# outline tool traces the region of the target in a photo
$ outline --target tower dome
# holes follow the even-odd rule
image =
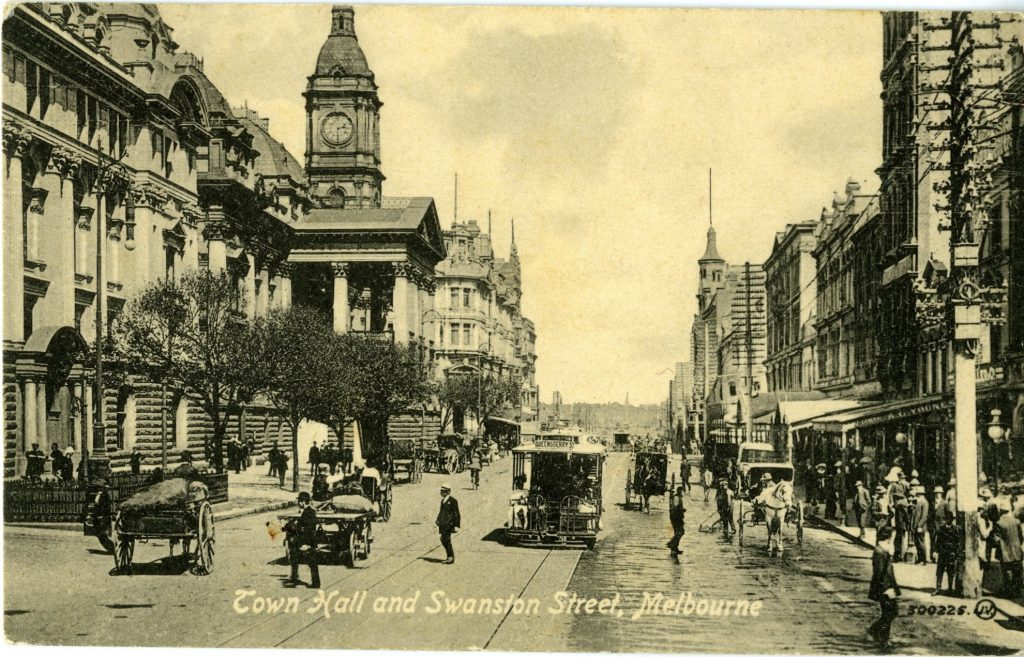
[[[348,5],[334,5],[332,9],[332,21],[330,35],[323,45],[318,55],[314,76],[329,76],[333,75],[374,77],[365,56],[359,45],[354,28],[354,8]]]
[[[724,261],[717,252],[716,241],[716,233],[714,227],[710,226],[707,233],[707,244],[705,252],[698,262],[710,262],[714,261],[719,262],[724,262]]]

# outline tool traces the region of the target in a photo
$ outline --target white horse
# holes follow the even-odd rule
[[[782,532],[782,527],[786,520],[787,514],[793,505],[793,486],[791,482],[783,480],[772,484],[763,485],[761,492],[754,500],[754,504],[759,507],[764,515],[768,532],[768,548],[769,554],[776,553],[781,556],[783,551]]]

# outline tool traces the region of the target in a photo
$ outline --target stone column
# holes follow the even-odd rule
[[[222,223],[224,211],[220,208],[211,208],[208,214],[210,222],[205,226],[204,236],[208,243],[208,270],[216,274],[225,271],[227,266],[226,242],[226,226]]]
[[[47,264],[47,273],[51,282],[46,295],[38,301],[39,314],[48,324],[74,325],[74,233],[77,224],[74,207],[72,178],[77,174],[80,163],[79,159],[71,153],[60,148],[54,148],[51,152],[42,177],[42,185],[47,193],[46,211],[40,226],[39,254],[41,260]]]
[[[256,281],[257,273],[255,256],[250,253],[244,253],[244,260],[248,265],[243,282],[245,295],[245,311],[248,317],[253,318],[257,316],[256,289]]]
[[[38,442],[37,435],[37,426],[38,412],[36,408],[37,399],[36,384],[35,379],[28,378],[24,380],[22,400],[23,412],[23,443],[21,447],[19,457],[24,457],[24,452],[29,449],[33,442]]]
[[[264,266],[258,270],[259,295],[257,297],[257,315],[262,317],[268,314],[269,307],[270,279],[269,271]]]
[[[48,446],[47,435],[47,426],[48,408],[46,396],[46,385],[45,379],[39,381],[36,387],[36,399],[35,406],[37,414],[36,427],[36,441],[40,444],[42,449],[46,450]]]
[[[394,272],[393,311],[393,323],[396,342],[407,343],[409,336],[409,280],[411,273],[411,266],[407,263],[395,263],[393,268]]]
[[[292,303],[292,295],[291,278],[294,272],[294,266],[288,262],[282,262],[278,269],[280,277],[279,285],[277,293],[280,298],[280,308],[285,309],[291,308]]]
[[[349,329],[348,277],[350,270],[349,264],[342,262],[333,262],[331,266],[334,278],[333,289],[333,328],[336,333],[346,333]],[[397,332],[397,320],[396,322],[396,334]]]
[[[3,335],[5,340],[20,342],[24,340],[24,257],[23,253],[25,237],[22,224],[23,186],[22,160],[30,144],[31,137],[15,121],[5,121],[3,127],[3,147],[7,168],[3,189],[4,194],[3,215],[3,296],[8,300],[4,304]]]

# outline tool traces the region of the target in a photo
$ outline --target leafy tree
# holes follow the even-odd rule
[[[430,389],[417,347],[350,333],[338,337],[341,348],[333,352],[332,359],[341,357],[344,361],[343,374],[348,381],[346,390],[352,400],[351,417],[359,422],[363,441],[364,457],[371,465],[380,465],[388,443],[388,422],[391,417],[424,402],[429,396]]]
[[[433,394],[437,401],[440,412],[440,432],[445,433],[453,419],[456,409],[464,409],[476,405],[477,393],[477,380],[475,376],[453,374],[442,379],[433,386]]]
[[[521,380],[512,376],[503,377],[490,374],[457,374],[449,375],[440,389],[451,409],[462,408],[473,415],[478,426],[497,411],[506,406],[518,403],[520,396]]]
[[[275,407],[283,411],[292,435],[293,491],[299,491],[299,464],[298,429],[303,420],[315,418],[326,394],[325,388],[337,374],[329,370],[323,355],[334,335],[326,317],[312,309],[301,307],[294,307],[287,310],[275,312],[260,322],[267,337],[265,357],[270,379],[267,395]]]
[[[270,378],[262,356],[266,351],[266,333],[258,324],[242,316],[237,288],[226,273],[204,271],[189,271],[177,280],[154,281],[129,301],[114,323],[109,344],[111,360],[125,373],[138,375],[190,394],[211,419],[214,429],[205,446],[211,466],[218,472],[223,472],[223,442],[230,419],[265,389]]]

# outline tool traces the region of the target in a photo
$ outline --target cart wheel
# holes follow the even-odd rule
[[[117,573],[130,576],[132,575],[132,565],[135,539],[118,534],[115,549],[115,568]]]
[[[803,503],[798,502],[797,507],[796,538],[798,545],[803,545],[804,523],[804,510]]]
[[[347,551],[346,558],[346,565],[351,568],[355,566],[357,554],[356,553],[356,532],[350,527],[343,539]]]
[[[364,560],[368,559],[371,551],[371,532],[372,522],[367,521],[362,528],[360,537],[361,547],[359,559]]]
[[[215,538],[213,512],[211,506],[208,501],[204,501],[200,507],[197,520],[196,541],[197,562],[194,569],[196,575],[207,575],[212,572],[214,564],[214,548]]]

